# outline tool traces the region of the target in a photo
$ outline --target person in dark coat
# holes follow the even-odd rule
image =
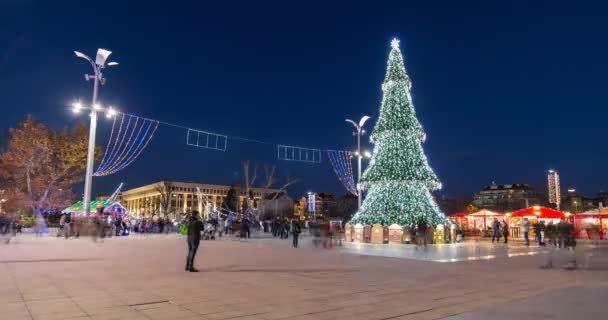
[[[188,251],[187,262],[185,270],[191,272],[199,272],[194,266],[194,261],[196,254],[201,238],[201,232],[203,229],[203,224],[198,218],[199,213],[197,211],[193,211],[188,221],[188,230],[187,235],[188,247]]]
[[[503,222],[501,228],[504,239],[504,242],[505,244],[508,243],[509,230],[509,226],[507,222],[508,221],[503,220]]]
[[[493,233],[492,236],[492,242],[493,244],[496,239],[496,243],[500,242],[500,237],[501,237],[500,233],[500,229],[501,225],[499,221],[495,218],[494,218],[492,226]]]
[[[301,228],[300,224],[298,220],[294,219],[292,223],[293,244],[293,247],[296,248],[298,247],[299,237],[300,232],[301,234]]]

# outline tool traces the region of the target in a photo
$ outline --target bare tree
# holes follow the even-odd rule
[[[266,181],[264,187],[267,189],[271,188],[274,183],[275,183],[275,179],[274,177],[276,170],[276,166],[274,166],[270,167],[269,165],[265,164],[264,167]]]
[[[160,211],[161,217],[164,213],[165,217],[167,217],[169,213],[169,209],[171,200],[171,192],[173,185],[171,182],[164,180],[160,182],[155,186],[155,190],[160,194]]]
[[[243,166],[244,173],[245,179],[245,183],[246,195],[250,195],[250,191],[254,184],[257,177],[257,170],[258,168],[256,164],[254,167],[253,172],[250,176],[250,160],[246,160],[242,162]]]
[[[285,183],[275,192],[272,195],[271,199],[266,199],[264,204],[262,207],[263,212],[263,216],[266,216],[268,207],[273,205],[274,209],[274,214],[277,214],[277,202],[279,197],[286,191],[288,187],[298,182],[298,179],[293,179],[288,175],[286,175]],[[267,189],[271,189],[276,182],[275,176],[276,172],[276,166],[265,165],[264,167],[266,180],[264,186]],[[269,204],[273,203],[274,205]]]
[[[275,176],[276,170],[276,166],[264,165],[265,175],[266,180],[264,187],[267,189],[271,189],[276,182]],[[291,177],[287,173],[286,177],[285,184],[281,187],[279,189],[271,200],[275,200],[279,196],[281,192],[283,192],[290,186],[298,182],[298,180],[289,178]]]
[[[291,179],[288,173],[286,176],[285,184],[278,189],[280,190],[277,191],[272,199],[273,200],[274,200],[283,192],[285,192],[288,187],[298,182],[298,180],[296,179]]]

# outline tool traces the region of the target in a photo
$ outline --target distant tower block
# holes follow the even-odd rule
[[[557,209],[559,210],[560,206],[561,199],[560,186],[560,181],[559,176],[557,172],[553,170],[549,170],[548,173],[548,185],[549,203],[556,204]]]

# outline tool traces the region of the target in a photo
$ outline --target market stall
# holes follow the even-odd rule
[[[501,213],[494,212],[489,210],[484,209],[477,212],[467,215],[467,230],[475,234],[479,234],[483,235],[488,232],[489,229],[491,229],[494,218],[498,219],[500,221],[504,220],[505,215]]]
[[[123,206],[117,201],[107,200],[102,200],[98,201],[91,201],[90,206],[90,213],[96,213],[98,208],[103,208],[103,212],[107,214],[118,215],[123,216],[127,213],[127,209]],[[80,216],[84,214],[83,206],[82,201],[78,201],[62,211],[62,213],[70,213],[74,215]]]
[[[578,239],[585,239],[604,240],[608,239],[608,208],[601,208],[584,212],[580,214],[576,214],[574,218],[575,231]]]
[[[522,221],[527,218],[530,224],[530,232],[532,232],[532,227],[534,224],[542,221],[546,225],[550,223],[556,224],[560,222],[561,219],[569,218],[570,214],[559,211],[549,208],[537,206],[533,206],[508,214],[509,223],[510,227],[511,237],[515,238],[519,238],[523,237],[523,233],[520,230]]]
[[[468,226],[467,213],[454,213],[449,215],[448,214],[448,219],[453,223],[457,225],[458,225],[459,229],[463,230],[467,230]]]

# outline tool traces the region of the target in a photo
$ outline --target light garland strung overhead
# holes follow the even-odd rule
[[[113,134],[116,130],[117,118],[114,119],[110,136],[104,155],[98,169],[95,171],[94,176],[107,176],[115,173],[125,168],[137,159],[153,137],[159,125],[159,121],[123,114],[120,121],[116,135]],[[125,125],[125,118],[128,117]],[[115,138],[112,144],[113,137]],[[111,143],[113,148],[110,148]]]
[[[342,184],[347,190],[349,192],[354,195],[358,194],[353,173],[353,169],[351,161],[354,153],[347,151],[331,150],[327,150],[329,158],[335,173]]]

